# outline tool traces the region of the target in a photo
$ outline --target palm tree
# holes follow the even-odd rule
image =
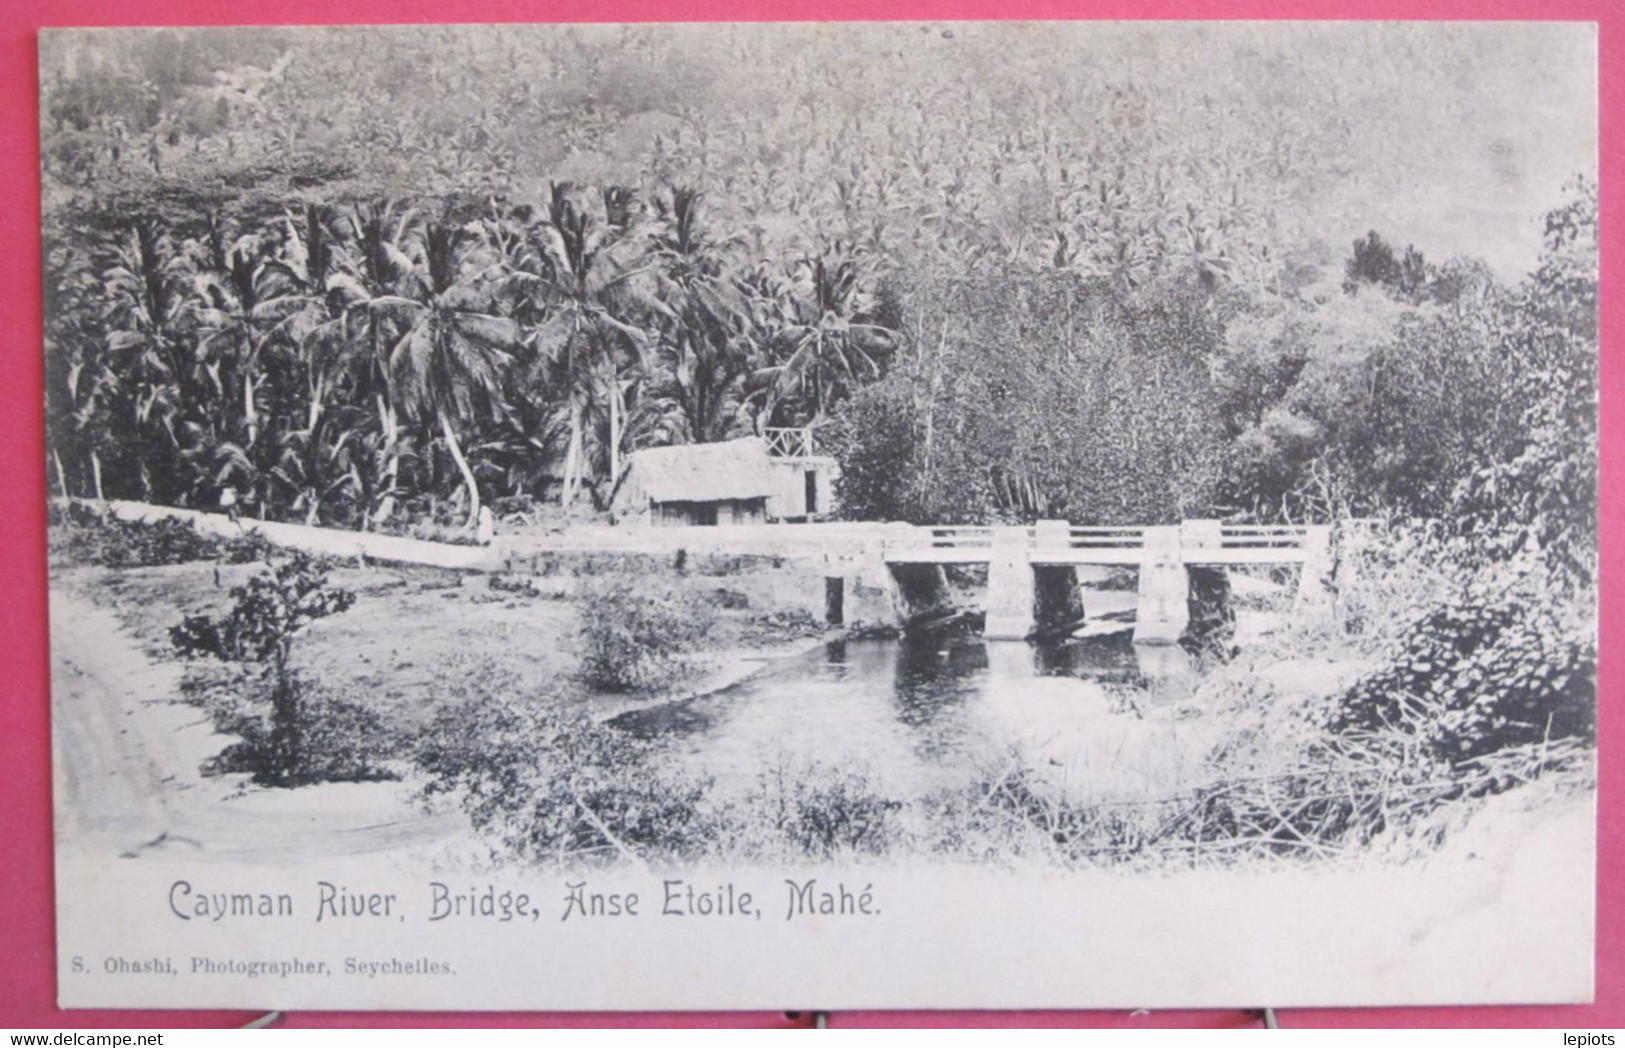
[[[456,429],[482,410],[500,415],[503,372],[520,340],[519,326],[512,318],[491,314],[491,288],[476,275],[465,280],[463,270],[477,239],[467,228],[440,222],[425,222],[415,245],[417,253],[414,268],[401,283],[402,294],[377,296],[366,305],[374,325],[385,323],[396,335],[388,357],[389,386],[400,408],[438,429],[462,479],[468,502],[468,528],[476,526],[481,507],[478,485],[460,443]]]
[[[652,291],[657,265],[650,259],[642,232],[626,224],[614,224],[600,214],[590,196],[568,182],[553,184],[546,213],[526,227],[525,244],[506,261],[507,287],[545,315],[532,336],[538,355],[549,363],[556,384],[570,391],[569,443],[565,455],[562,503],[572,502],[583,474],[594,404],[601,396],[608,418],[607,460],[608,489],[619,479],[627,393],[636,387],[649,335],[637,318],[669,312]],[[621,373],[629,362],[633,373],[629,378]]]
[[[354,279],[339,270],[339,220],[332,208],[308,200],[297,214],[286,212],[280,251],[263,262],[268,270],[281,273],[290,293],[299,297],[304,309],[289,324],[287,369],[302,379],[306,429],[314,431],[357,341],[352,335],[350,322],[351,308],[363,296]]]
[[[882,361],[896,344],[896,332],[869,320],[873,307],[872,298],[863,287],[860,260],[838,243],[818,256],[802,259],[791,272],[789,283],[759,282],[758,289],[769,289],[765,302],[768,363],[753,375],[754,395],[762,405],[758,424],[807,424],[826,415],[828,409],[857,384],[879,377]]]
[[[389,362],[392,340],[376,321],[369,304],[378,299],[397,294],[412,274],[415,265],[407,250],[419,220],[417,214],[398,202],[388,199],[357,204],[346,218],[334,274],[328,278],[330,309],[343,312],[341,334],[345,365],[354,377],[356,397],[372,399],[380,434],[372,453],[364,456],[369,468],[382,471],[363,487],[369,492],[368,511],[361,523],[364,528],[382,523],[393,514],[401,460],[406,452],[400,431],[397,398],[392,388]]]
[[[109,407],[113,407],[116,378],[98,315],[103,285],[90,252],[70,240],[46,244],[46,327],[45,386],[46,412],[51,458],[61,495],[74,494],[62,456],[67,451],[78,469],[82,462],[92,476],[94,496],[102,498],[99,447],[112,438]]]
[[[186,254],[154,220],[138,221],[109,244],[99,278],[101,299],[105,304],[100,319],[106,330],[105,369],[90,379],[119,404],[114,425],[126,424],[134,447],[142,497],[152,498],[151,444],[154,436],[173,454],[182,450],[178,424],[183,414],[205,417],[212,413],[208,387],[201,381],[208,374],[182,344],[182,324],[189,306],[186,291],[194,275]],[[95,448],[90,451],[96,494],[102,496],[101,463]]]
[[[698,220],[702,194],[690,188],[677,187],[659,201],[661,223],[652,238],[655,256],[662,262],[661,296],[670,312],[659,333],[656,388],[648,410],[656,417],[671,419],[662,426],[687,442],[712,442],[727,438],[742,400],[743,381],[750,369],[749,307],[743,292],[727,272],[727,251],[739,241],[738,236],[719,241],[708,236]]]
[[[343,418],[354,411],[336,411],[321,416],[314,426],[282,434],[277,462],[269,471],[270,479],[289,496],[288,508],[303,515],[303,522],[308,526],[319,524],[330,503],[341,498],[353,498],[361,491],[361,477],[355,465],[352,446],[358,431]]]

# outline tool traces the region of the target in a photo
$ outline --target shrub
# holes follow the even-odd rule
[[[742,630],[742,638],[749,640],[772,641],[820,636],[826,632],[827,626],[812,613],[802,608],[781,608],[754,614],[747,620]]]
[[[1049,787],[1033,769],[1022,764],[1012,764],[997,775],[981,780],[969,789],[974,803],[961,805],[984,834],[999,823],[1038,836],[1051,851],[1067,859],[1103,856],[1112,857],[1142,850],[1154,837],[1155,817],[1161,804],[1092,804],[1073,801]]]
[[[328,586],[326,576],[319,573],[314,560],[302,554],[294,554],[289,560],[229,591],[234,607],[225,617],[191,616],[170,631],[171,640],[178,651],[187,656],[210,655],[229,661],[275,661],[279,666],[284,662],[292,636],[310,622],[348,609],[355,601],[353,592]]]
[[[696,855],[712,835],[701,808],[711,781],[668,774],[656,769],[653,745],[565,707],[561,695],[544,695],[522,705],[487,695],[443,709],[424,732],[417,749],[417,762],[428,777],[424,796],[457,794],[474,827],[512,854],[563,865]]]
[[[51,551],[54,559],[67,563],[89,564],[110,567],[140,567],[170,565],[215,559],[220,541],[202,535],[188,522],[173,518],[163,518],[153,521],[127,521],[81,503],[70,503],[64,508],[53,507],[51,514]]]
[[[245,564],[259,562],[269,562],[275,547],[270,541],[257,531],[244,531],[243,533],[219,542],[219,559],[228,564]]]
[[[321,782],[389,781],[399,777],[380,762],[396,755],[401,741],[377,713],[358,703],[324,694],[296,676],[287,683],[297,714],[285,720],[256,709],[231,713],[230,732],[242,737],[206,764],[207,773],[248,773],[261,784],[291,787]]]
[[[692,676],[701,668],[695,656],[716,619],[713,606],[691,594],[669,587],[663,588],[649,575],[618,574],[583,576],[578,587],[576,599],[582,647],[581,675],[592,686],[609,691],[652,690],[672,686]]]
[[[272,547],[268,540],[254,531],[225,539],[204,535],[189,521],[166,517],[150,521],[128,521],[83,503],[69,503],[65,506],[52,505],[50,512],[50,548],[53,561],[65,564],[84,564],[118,568],[163,566],[212,560],[236,565],[266,559]]]
[[[884,796],[864,773],[817,763],[792,769],[783,765],[763,775],[747,809],[747,818],[768,820],[775,832],[799,855],[826,860],[844,853],[879,855],[887,851],[901,836],[898,814],[903,805]]]
[[[499,519],[505,519],[514,515],[534,513],[538,507],[534,497],[527,494],[495,497],[489,503],[493,513]]]
[[[1327,726],[1335,735],[1368,734],[1390,728],[1419,741],[1426,755],[1442,762],[1478,758],[1502,749],[1554,739],[1578,738],[1589,743],[1594,737],[1595,647],[1591,638],[1572,635],[1548,610],[1520,604],[1469,600],[1443,604],[1416,622],[1405,636],[1402,651],[1391,665],[1357,683],[1331,710]]]
[[[210,656],[226,661],[263,664],[262,681],[270,696],[269,730],[256,731],[248,720],[243,742],[232,750],[227,762],[234,768],[253,771],[256,781],[272,785],[291,786],[322,780],[338,768],[344,778],[360,778],[351,755],[332,743],[348,736],[340,723],[324,723],[318,713],[339,714],[344,724],[355,720],[361,711],[328,702],[319,710],[306,701],[306,686],[289,671],[288,659],[293,636],[310,622],[345,610],[354,603],[354,593],[330,586],[309,557],[297,553],[287,561],[231,590],[233,607],[224,617],[190,616],[169,631],[172,644],[185,657]]]
[[[489,577],[489,589],[495,592],[513,594],[525,597],[537,597],[542,595],[543,591],[536,581],[536,576],[517,572],[492,573]]]

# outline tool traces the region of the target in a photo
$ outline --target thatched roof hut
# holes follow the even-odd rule
[[[757,522],[765,519],[766,499],[776,491],[776,480],[765,443],[757,436],[723,442],[650,448],[638,451],[628,457],[626,470],[612,500],[612,510],[617,519],[633,519],[647,515],[654,524],[697,524]]]

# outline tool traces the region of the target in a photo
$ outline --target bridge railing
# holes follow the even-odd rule
[[[1222,548],[1232,549],[1261,548],[1300,548],[1305,544],[1308,528],[1304,526],[1286,525],[1222,525]]]
[[[889,536],[884,544],[889,548],[914,549],[944,549],[989,548],[992,544],[993,527],[988,526],[919,526],[900,534]]]
[[[985,526],[926,527],[925,544],[935,548],[970,548],[991,547],[993,528]]]
[[[1144,547],[1144,527],[1128,526],[1105,527],[1101,526],[1075,526],[1067,529],[1067,547],[1075,549],[1100,549],[1104,548],[1135,549]]]
[[[1101,563],[1132,563],[1134,555],[1146,548],[1150,528],[1139,526],[1063,526],[1061,522],[1047,522],[1023,528],[997,528],[989,526],[916,526],[889,533],[883,545],[893,552],[935,550],[947,561],[972,561],[974,551],[992,550],[996,534],[1024,533],[1027,549],[1042,562],[1044,556],[1058,557],[1057,562],[1091,562],[1091,556],[1098,555]],[[1197,521],[1162,530],[1180,533],[1180,546],[1194,562],[1237,563],[1291,562],[1301,558],[1314,528],[1298,525],[1244,525]]]

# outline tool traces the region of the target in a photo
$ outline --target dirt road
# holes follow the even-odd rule
[[[411,788],[401,783],[334,783],[291,790],[256,787],[242,775],[203,777],[199,765],[234,740],[216,732],[204,712],[180,701],[180,667],[151,660],[109,610],[59,589],[50,595],[56,826],[59,846],[134,857],[160,852],[226,859],[266,856],[293,858],[407,850],[428,855],[469,833],[461,815],[425,815],[411,802]]]

